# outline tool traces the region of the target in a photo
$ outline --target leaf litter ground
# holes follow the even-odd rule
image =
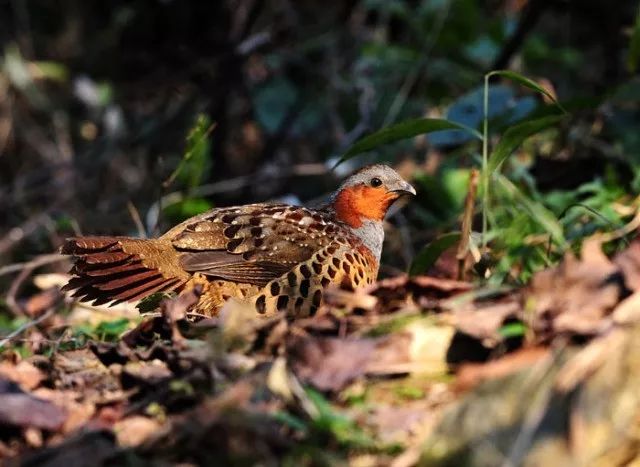
[[[315,317],[288,322],[284,317],[257,318],[252,309],[230,301],[216,318],[190,317],[188,310],[200,291],[162,300],[159,310],[139,315],[70,304],[57,290],[55,278],[35,277],[46,289],[17,304],[27,321],[3,343],[0,365],[0,455],[8,465],[297,465],[555,465],[625,465],[640,456],[640,240],[632,241],[627,249],[610,258],[603,254],[599,236],[586,241],[579,257],[569,253],[558,266],[535,274],[529,286],[519,289],[488,289],[444,278],[400,276],[384,280],[363,291],[330,290],[326,304]]]

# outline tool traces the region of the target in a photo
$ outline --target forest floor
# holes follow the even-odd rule
[[[198,291],[161,301],[160,308],[142,313],[130,304],[106,309],[73,302],[58,289],[67,279],[63,274],[39,274],[36,267],[58,258],[47,256],[1,271],[14,274],[13,293],[30,281],[41,290],[22,300],[10,301],[16,330],[0,341],[0,454],[11,465],[257,465],[416,465],[501,465],[624,464],[640,457],[640,240],[609,258],[602,251],[603,235],[596,235],[585,241],[579,258],[568,253],[558,266],[536,273],[526,288],[492,288],[447,278],[398,276],[380,281],[365,292],[333,290],[317,315],[309,319],[260,318],[237,302],[229,302],[217,317],[197,320],[187,312]]]

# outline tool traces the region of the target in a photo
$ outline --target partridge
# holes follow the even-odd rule
[[[203,293],[192,311],[213,316],[230,297],[248,302],[259,314],[268,315],[283,311],[293,318],[313,315],[321,304],[323,291],[331,284],[353,289],[373,283],[377,277],[384,235],[383,219],[392,203],[405,194],[415,194],[415,189],[390,167],[383,165],[370,165],[358,171],[346,179],[325,205],[317,209],[281,204],[254,204],[213,209],[183,222],[156,239],[139,239],[127,237],[92,236],[66,239],[60,253],[74,256],[74,264],[66,290],[75,290],[74,296],[97,305],[139,300],[157,292],[190,290],[199,283]]]

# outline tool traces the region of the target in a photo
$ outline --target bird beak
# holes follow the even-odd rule
[[[416,191],[414,187],[408,183],[403,181],[400,186],[399,188],[392,190],[392,192],[397,194],[398,196],[407,195],[411,195],[415,196],[416,195]]]

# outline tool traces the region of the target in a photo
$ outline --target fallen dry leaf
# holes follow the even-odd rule
[[[54,431],[60,428],[67,418],[67,414],[62,409],[48,401],[41,399],[35,397],[22,391],[16,384],[4,379],[0,379],[0,424],[24,427],[31,427]]]
[[[15,365],[7,361],[0,362],[0,376],[12,381],[20,385],[23,390],[33,390],[42,382],[45,377],[44,373],[27,361],[24,360]]]
[[[31,296],[22,303],[22,308],[26,315],[34,318],[39,316],[62,301],[63,295],[59,288],[53,287]]]
[[[445,324],[439,324],[430,319],[419,319],[402,326],[402,330],[382,337],[318,337],[306,334],[292,334],[287,344],[290,361],[296,374],[302,380],[310,383],[322,391],[338,391],[364,375],[387,376],[405,374],[442,374],[448,372],[447,353],[454,334],[454,328]]]
[[[426,276],[409,277],[405,275],[382,280],[367,289],[368,293],[378,298],[379,302],[379,307],[387,313],[411,304],[416,303],[425,308],[437,308],[441,299],[442,300],[470,290],[473,287],[471,283]]]
[[[543,340],[559,333],[571,333],[585,335],[597,334],[608,326],[608,316],[623,297],[625,292],[622,276],[618,268],[603,254],[598,237],[589,239],[584,242],[581,259],[577,259],[573,254],[568,253],[559,266],[535,274],[525,300],[533,302],[534,318],[534,329]]]
[[[54,390],[47,388],[40,388],[33,392],[33,395],[50,402],[63,409],[66,415],[63,425],[59,427],[59,431],[66,434],[74,431],[86,425],[92,418],[96,411],[96,406],[94,402],[87,399],[83,393],[70,390]]]
[[[473,303],[467,304],[448,313],[443,314],[443,320],[456,327],[456,329],[479,340],[486,347],[494,347],[502,341],[499,331],[507,318],[514,318],[520,315],[521,305],[515,301],[506,301],[508,302],[488,303]]]
[[[457,391],[466,391],[476,386],[486,380],[500,378],[523,369],[531,366],[540,360],[549,356],[550,352],[548,348],[540,347],[534,347],[520,350],[504,356],[499,359],[480,364],[476,363],[464,363],[457,369],[455,387]]]
[[[119,421],[115,424],[113,428],[118,444],[124,447],[132,447],[140,445],[149,439],[162,428],[162,424],[154,419],[137,415],[135,415]]]
[[[306,338],[295,338],[289,346],[290,361],[296,374],[301,380],[312,384],[318,389],[324,391],[338,391],[365,373],[366,366],[371,359],[378,340],[374,339],[356,339],[322,338],[308,337]]]

